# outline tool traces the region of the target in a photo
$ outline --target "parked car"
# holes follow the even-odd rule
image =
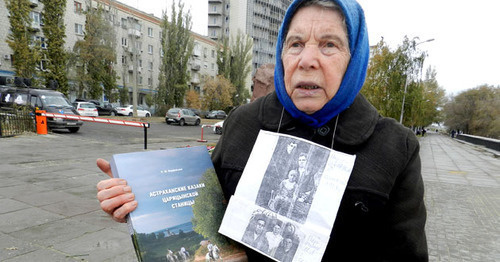
[[[74,102],[73,105],[79,114],[83,116],[88,116],[97,117],[98,115],[98,110],[95,104],[94,103],[86,102]]]
[[[181,127],[185,124],[199,125],[201,121],[200,117],[195,114],[192,110],[184,108],[172,108],[167,111],[165,118],[166,123],[169,124],[174,123],[178,123]]]
[[[220,110],[214,110],[210,112],[206,115],[207,120],[208,119],[225,119],[227,115],[224,111]]]
[[[48,113],[55,113],[69,115],[79,115],[75,109],[70,103],[64,94],[53,90],[47,89],[3,86],[0,90],[0,108],[5,111],[15,110],[15,108],[26,107],[33,111],[36,109],[44,110]],[[47,125],[49,129],[67,129],[73,133],[78,132],[84,121],[71,119],[47,117]]]
[[[133,116],[133,105],[127,105],[129,106],[121,107],[116,107],[116,111],[117,115],[129,116]],[[147,110],[145,109],[141,106],[137,106],[137,113],[138,117],[150,117],[151,115],[151,113]]]
[[[223,129],[223,125],[224,121],[221,121],[214,124],[213,129],[214,133],[221,135],[222,135]]]
[[[204,110],[191,108],[187,108],[190,109],[192,111],[201,118],[206,118],[206,116],[209,112]]]

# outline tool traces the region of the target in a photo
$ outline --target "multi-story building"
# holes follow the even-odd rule
[[[240,31],[250,36],[253,40],[253,55],[252,64],[253,72],[262,65],[268,63],[275,64],[275,50],[279,28],[287,8],[291,4],[292,0],[208,0],[208,36],[216,41],[224,37],[234,37]]]
[[[116,39],[116,55],[117,59],[114,68],[120,78],[117,83],[119,88],[129,88],[131,101],[121,103],[132,103],[133,89],[137,91],[138,104],[146,104],[145,98],[147,94],[155,93],[159,82],[158,78],[162,52],[161,47],[161,19],[117,1],[105,0],[94,1],[84,0],[67,0],[64,22],[66,27],[65,49],[71,53],[76,42],[84,38],[86,16],[83,11],[91,7],[96,7],[98,3],[103,5],[107,18],[112,25]],[[201,92],[204,77],[215,77],[217,73],[216,53],[218,46],[217,42],[207,37],[192,32],[195,46],[189,67],[191,76],[190,87]],[[0,32],[0,75],[9,76],[14,75],[11,56],[12,51],[5,41],[9,32],[9,26],[2,26]],[[45,49],[45,41],[41,28],[44,24],[42,15],[43,5],[36,0],[30,0],[32,9],[30,16],[32,18],[33,38],[39,40]],[[8,14],[4,1],[0,1],[0,24],[9,25]],[[70,85],[74,85],[74,73],[69,73]],[[70,100],[76,99],[76,92],[72,91],[70,95]],[[39,70],[45,70],[41,63]],[[107,101],[106,96],[101,99]]]

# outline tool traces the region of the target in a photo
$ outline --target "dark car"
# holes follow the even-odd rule
[[[19,107],[27,107],[32,110],[39,109],[44,110],[48,113],[55,113],[69,115],[79,115],[78,113],[65,96],[60,92],[48,89],[29,88],[19,87],[11,87],[9,88],[2,88],[0,95],[0,107],[4,110],[14,110]],[[81,120],[76,120],[72,119],[47,117],[47,126],[51,129],[67,129],[73,133],[78,132],[83,123]]]
[[[90,102],[96,105],[96,107],[98,111],[98,115],[101,116],[116,116],[117,114],[117,110],[108,102],[103,102],[101,105],[101,102],[96,100],[90,100],[80,99],[76,99],[75,102]]]
[[[225,119],[227,115],[224,111],[220,110],[214,110],[210,112],[206,115],[207,120],[208,119]]]

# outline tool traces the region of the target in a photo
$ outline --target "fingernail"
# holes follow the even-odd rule
[[[132,201],[131,204],[133,207],[137,206],[138,202],[136,201]]]
[[[135,197],[136,196],[132,193],[127,193],[127,196],[126,196],[128,200],[133,200]]]
[[[132,191],[130,186],[126,186],[123,188],[124,192],[131,192]]]
[[[128,184],[127,183],[127,181],[125,180],[121,180],[120,179],[119,184],[124,185]]]

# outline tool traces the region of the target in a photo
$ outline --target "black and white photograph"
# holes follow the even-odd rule
[[[285,222],[281,220],[274,214],[263,209],[259,209],[254,211],[251,217],[241,240],[244,243],[264,253],[281,261],[292,261],[295,253],[300,242],[299,234],[296,225],[290,222]]]
[[[263,180],[256,199],[256,204],[302,224],[306,219],[318,185],[323,173],[330,151],[327,149],[313,146],[300,140],[289,137],[280,137],[275,148],[274,152],[263,178]]]

